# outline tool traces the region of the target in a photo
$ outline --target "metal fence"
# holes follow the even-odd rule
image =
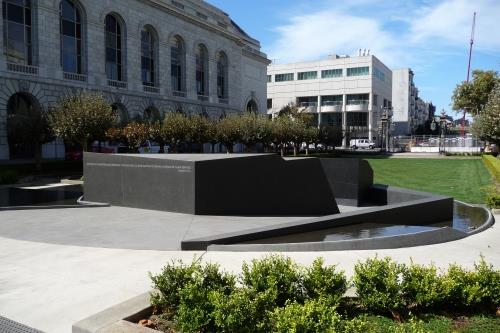
[[[479,153],[483,151],[486,143],[472,136],[458,137],[460,136],[428,136],[423,135],[421,136],[403,136],[393,138],[393,146],[395,150],[404,151],[418,152],[465,153]]]

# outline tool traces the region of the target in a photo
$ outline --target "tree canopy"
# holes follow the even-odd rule
[[[496,87],[490,95],[490,97],[483,111],[476,117],[474,122],[472,125],[471,130],[473,134],[484,140],[500,145],[500,84],[496,86]]]
[[[453,93],[452,100],[452,109],[458,112],[464,110],[471,115],[474,116],[478,115],[488,102],[489,96],[494,89],[496,85],[500,83],[500,78],[496,71],[473,70],[473,79],[469,83],[463,82],[456,87]]]

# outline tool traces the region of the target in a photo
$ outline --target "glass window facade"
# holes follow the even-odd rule
[[[30,0],[2,0],[3,22],[4,44],[4,51],[8,62],[26,65],[33,65],[32,30],[32,9]]]
[[[321,74],[322,76],[322,78],[333,78],[342,77],[343,75],[343,69],[332,69],[330,70],[322,70]]]
[[[300,107],[310,107],[317,106],[318,104],[318,97],[316,96],[308,96],[306,97],[297,97],[296,104]]]
[[[321,116],[322,122],[322,126],[337,127],[341,127],[342,125],[342,113],[338,112],[336,113],[322,113]]]
[[[364,76],[369,75],[369,67],[367,66],[365,67],[359,67],[351,68],[347,68],[347,75],[348,77],[355,76]]]
[[[267,81],[268,83],[272,82],[272,75],[267,75]]]
[[[360,127],[364,127],[368,126],[368,113],[366,112],[348,112],[346,122],[347,120],[347,126]]]
[[[112,15],[107,15],[105,21],[106,58],[105,69],[108,80],[123,81],[123,72],[122,59],[123,55],[122,48],[123,43],[122,40],[122,29],[120,24],[116,17]]]
[[[374,67],[373,74],[376,78],[383,82],[386,82],[386,78],[385,73],[376,67]]]
[[[321,96],[321,105],[324,106],[342,106],[343,104],[343,95],[331,95],[329,96]]]
[[[294,80],[294,73],[287,73],[283,74],[276,74],[275,77],[275,82],[279,82],[292,81]]]
[[[267,99],[267,108],[268,110],[272,109],[273,105],[273,100],[271,99]]]
[[[198,45],[196,52],[196,90],[198,95],[202,96],[206,96],[208,93],[208,58],[206,48],[202,45]]]
[[[217,88],[218,98],[225,99],[227,99],[228,95],[228,86],[227,88],[228,80],[228,63],[227,58],[225,54],[221,52],[218,57],[217,66]]]
[[[367,105],[369,102],[369,94],[350,94],[352,95],[347,95],[347,105]]]
[[[60,22],[61,44],[61,60],[63,71],[78,74],[83,74],[82,57],[83,52],[82,47],[82,22],[80,10],[77,7],[72,1],[66,0],[62,0],[60,6]]]
[[[184,91],[184,86],[183,82],[184,78],[183,70],[185,57],[184,52],[184,47],[182,41],[178,37],[174,37],[170,42],[171,46],[171,86],[173,91]]]
[[[317,79],[317,71],[309,71],[307,72],[299,72],[298,75],[298,80],[308,80]]]
[[[148,86],[156,86],[156,70],[155,72],[156,61],[155,57],[156,43],[155,37],[151,28],[146,26],[141,32],[141,70],[143,85]]]

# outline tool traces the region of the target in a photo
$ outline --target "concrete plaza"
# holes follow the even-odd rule
[[[164,264],[173,259],[192,260],[196,255],[206,261],[217,262],[226,270],[239,273],[242,263],[266,255],[264,253],[198,252],[184,252],[178,251],[182,239],[284,222],[284,218],[257,218],[203,217],[111,207],[103,208],[15,211],[1,212],[0,225],[0,315],[48,333],[71,332],[71,324],[151,289],[148,272],[158,273]],[[496,225],[481,233],[455,242],[426,246],[388,250],[286,253],[300,263],[308,264],[321,255],[328,264],[337,264],[351,277],[356,261],[375,256],[390,256],[396,260],[403,262],[434,263],[443,269],[451,263],[457,263],[470,268],[478,261],[481,254],[496,267],[500,267],[500,228]]]

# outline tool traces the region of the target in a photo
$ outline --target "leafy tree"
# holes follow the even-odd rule
[[[293,121],[290,117],[277,117],[272,121],[271,130],[271,140],[278,149],[279,147],[282,158],[285,154],[285,151],[288,145],[291,140],[290,135],[290,130],[289,130],[292,125]]]
[[[174,153],[177,153],[179,145],[188,140],[189,130],[189,119],[184,113],[180,112],[174,112],[172,113],[167,113],[164,120],[162,128],[163,135],[165,142],[171,146]]]
[[[88,151],[88,146],[91,141],[96,140],[103,140],[106,136],[106,131],[113,126],[116,120],[116,113],[103,97],[100,93],[84,92],[61,99],[57,105],[54,111],[49,114],[49,122],[56,135],[65,139],[66,141],[79,144],[84,151]]]
[[[129,151],[136,153],[143,143],[148,139],[149,135],[149,128],[148,124],[134,121],[125,126],[122,131],[122,135],[124,139]]]
[[[320,131],[317,127],[311,126],[306,128],[305,133],[304,141],[306,144],[306,155],[309,155],[309,146],[310,144],[314,144],[317,149],[317,144],[319,143],[319,139]]]
[[[289,103],[289,104],[282,107],[278,113],[278,117],[282,117],[287,116],[293,119],[297,119],[305,123],[306,124],[310,124],[313,118],[312,114],[305,112],[302,111],[297,105],[293,103]]]
[[[324,144],[325,148],[326,148],[330,146],[336,147],[334,146],[341,144],[343,138],[343,134],[342,129],[338,126],[325,126],[320,128],[319,135],[319,143],[320,143]]]
[[[499,84],[491,94],[490,98],[483,111],[479,115],[475,117],[475,120],[471,128],[472,133],[484,140],[500,145],[500,86]]]
[[[162,122],[160,121],[154,121],[148,125],[148,135],[150,139],[158,143],[160,147],[159,152],[157,152],[161,154],[165,152],[164,148],[165,144],[165,139],[163,133],[162,126]]]
[[[25,107],[18,108],[15,114],[9,114],[7,120],[7,124],[9,143],[12,145],[16,145],[29,146],[33,148],[35,162],[37,170],[41,170],[42,149],[42,145],[51,141],[54,139],[54,134],[49,125],[48,116],[46,112],[38,106],[34,105],[24,105]]]
[[[258,143],[266,144],[270,141],[271,133],[270,121],[263,115],[252,113],[245,113],[240,116],[240,123],[239,121],[241,136],[241,142],[247,146],[247,150],[251,150]]]
[[[475,70],[473,73],[473,79],[470,83],[463,82],[456,87],[453,93],[452,100],[453,100],[452,109],[456,111],[464,110],[473,116],[478,115],[487,103],[489,98],[489,96],[497,84],[500,83],[500,78],[496,71],[489,71]]]
[[[234,144],[241,141],[240,124],[240,117],[237,115],[230,115],[222,118],[217,124],[217,136],[218,142],[222,143],[226,148],[228,153],[232,153]]]
[[[210,132],[210,120],[206,117],[202,115],[196,115],[188,118],[188,131],[187,136],[190,143],[198,144],[202,152],[203,150],[203,144],[209,141],[211,133]]]

